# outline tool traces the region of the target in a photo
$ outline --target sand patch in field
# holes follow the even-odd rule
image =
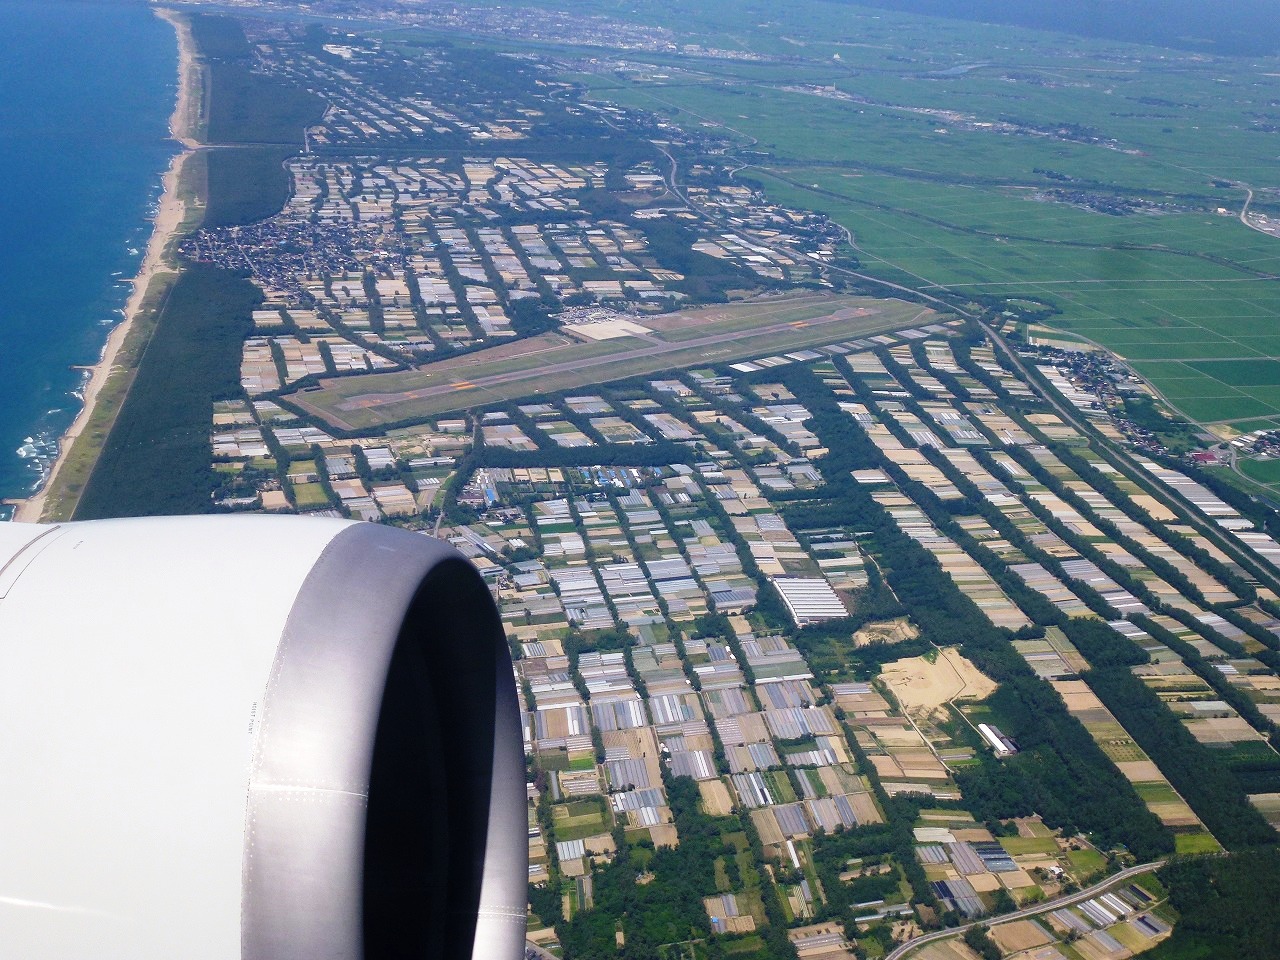
[[[1020,920],[992,927],[990,935],[1006,953],[1016,952],[1047,944],[1052,939],[1040,926],[1029,920]]]
[[[990,873],[983,873],[981,874],[971,874],[965,878],[973,887],[976,892],[983,893],[992,893],[999,889],[1001,885],[997,875]]]
[[[893,620],[876,622],[865,625],[853,634],[852,639],[855,647],[861,647],[874,643],[895,643],[913,639],[919,635],[919,629],[904,616]]]
[[[1125,761],[1115,764],[1121,773],[1132,783],[1155,781],[1163,781],[1163,777],[1155,763],[1149,760],[1143,761]]]
[[[733,808],[733,801],[725,784],[720,780],[698,781],[698,787],[704,807],[705,813],[709,816],[722,816],[730,814]]]
[[[884,665],[881,677],[907,712],[930,714],[951,700],[958,698],[982,700],[996,690],[996,683],[983,674],[955,648],[942,648],[934,658],[918,657],[900,660]]]
[[[778,825],[771,809],[765,808],[750,811],[750,816],[763,846],[776,845],[781,845],[786,839]]]

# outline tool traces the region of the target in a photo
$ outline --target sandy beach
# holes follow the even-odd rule
[[[84,387],[82,408],[72,424],[60,439],[58,456],[40,490],[25,500],[17,502],[14,520],[36,522],[43,516],[47,498],[70,451],[92,417],[99,393],[114,369],[117,356],[138,317],[149,288],[157,275],[173,270],[167,250],[187,215],[187,206],[181,195],[180,184],[184,166],[200,144],[195,138],[199,120],[201,76],[190,31],[186,22],[169,10],[159,9],[156,14],[175,28],[179,46],[179,82],[175,108],[170,120],[170,136],[185,148],[172,161],[162,180],[162,195],[152,221],[153,227],[139,272],[132,280],[132,290],[124,308],[124,319],[112,328],[100,357]]]

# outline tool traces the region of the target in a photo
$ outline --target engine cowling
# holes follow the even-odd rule
[[[0,524],[0,922],[0,956],[31,958],[242,958],[246,960],[388,960],[401,957],[516,958],[523,952],[527,872],[525,784],[518,709],[509,654],[494,604],[476,569],[445,543],[390,527],[334,520],[249,516],[109,520],[57,525]]]

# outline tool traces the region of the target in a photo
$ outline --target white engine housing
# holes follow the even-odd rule
[[[428,537],[368,523],[277,517],[199,517],[99,521],[58,525],[0,524],[0,919],[0,956],[38,960],[173,960],[320,960],[448,957],[514,960],[523,953],[527,873],[525,782],[515,687],[501,623],[482,579],[457,551]]]

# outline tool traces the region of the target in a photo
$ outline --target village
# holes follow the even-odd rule
[[[1031,818],[1006,837],[967,812],[955,776],[987,752],[1005,758],[1019,749],[981,703],[996,685],[946,645],[888,663],[865,680],[841,662],[863,647],[915,650],[911,615],[867,623],[834,644],[817,671],[788,635],[855,615],[877,557],[864,532],[848,525],[791,527],[780,509],[821,488],[825,448],[803,403],[770,374],[804,365],[835,394],[841,412],[886,458],[853,475],[902,532],[925,549],[993,624],[1020,636],[1036,632],[1033,618],[1004,585],[1009,574],[1070,619],[1094,619],[1140,647],[1149,659],[1133,673],[1175,711],[1195,740],[1227,755],[1262,756],[1280,713],[1280,679],[1258,631],[1274,636],[1277,622],[1188,557],[1181,514],[1197,510],[1270,565],[1280,563],[1280,546],[1186,476],[1148,462],[1163,497],[1124,480],[1113,489],[1106,464],[1086,455],[1069,466],[1053,451],[1078,445],[1079,431],[1048,410],[1022,415],[1002,410],[1005,397],[1033,398],[1033,389],[998,363],[990,347],[974,347],[962,365],[953,351],[955,328],[937,325],[792,355],[763,356],[726,370],[673,371],[667,378],[448,418],[352,443],[305,424],[268,400],[224,405],[214,442],[222,470],[248,472],[288,463],[280,489],[255,489],[232,506],[337,513],[433,531],[470,556],[491,584],[516,654],[530,766],[531,882],[561,889],[567,917],[592,907],[591,865],[617,855],[615,833],[659,847],[680,842],[665,792],[666,776],[692,776],[707,814],[749,817],[798,945],[810,936],[840,957],[850,942],[803,921],[820,915],[827,896],[814,866],[813,838],[885,822],[880,796],[930,795],[948,806],[919,812],[916,853],[942,910],[977,918],[1007,902],[1024,905],[1095,877],[1109,853]],[[1090,663],[1061,630],[1052,626],[1013,644],[1037,676],[1048,682],[1185,851],[1215,849],[1214,836],[1133,737],[1080,678]],[[1104,915],[1083,908],[1035,925],[1046,943],[1075,932],[1106,956],[1124,956],[1170,928],[1131,892]],[[742,935],[767,922],[757,892],[729,887],[706,904],[714,930]],[[860,908],[858,930],[885,928],[905,937],[918,914],[904,881]],[[955,519],[964,539],[942,533],[918,490],[953,506],[974,494],[986,505]],[[1274,822],[1280,819],[1280,795],[1261,793],[1249,799]],[[903,869],[891,859],[851,870],[851,879]],[[772,619],[759,616],[762,590],[772,595]],[[1216,555],[1223,569],[1246,577],[1224,552]],[[549,925],[531,935],[549,946],[555,934]],[[667,464],[647,451],[680,450]],[[963,402],[940,378],[963,386]],[[1047,364],[1049,382],[1067,382]]]
[[[546,103],[466,100],[466,89],[388,96],[361,69],[386,69],[391,55],[379,40],[332,36],[322,56],[265,32],[256,47],[267,69],[318,87],[333,106],[288,166],[292,195],[282,212],[261,222],[202,229],[183,243],[187,258],[245,272],[263,292],[241,355],[240,395],[217,403],[210,428],[218,509],[344,516],[439,535],[476,563],[496,598],[515,662],[528,773],[531,943],[565,957],[595,917],[625,946],[631,919],[603,915],[596,885],[625,870],[637,885],[664,878],[663,851],[688,849],[710,873],[693,909],[706,937],[753,952],[779,931],[805,960],[903,955],[910,938],[981,920],[997,951],[1045,960],[1123,960],[1168,936],[1175,918],[1151,869],[1168,856],[1229,848],[1241,818],[1280,825],[1280,545],[1247,509],[1222,499],[1164,444],[1127,421],[1124,397],[1152,398],[1142,379],[1104,353],[1009,334],[933,306],[841,294],[823,265],[840,262],[841,232],[826,219],[779,206],[708,161],[688,169],[682,189],[652,156],[610,161],[524,150],[549,111],[628,122],[621,110],[578,102],[549,80]],[[1178,753],[1246,773],[1230,814]],[[564,349],[587,364],[624,349],[616,373],[574,377],[570,361],[539,377],[536,350]],[[927,941],[913,956],[971,960],[986,942],[968,937]],[[703,350],[694,334],[718,323],[736,342]],[[689,136],[652,118],[630,117],[665,143]],[[1078,792],[1094,777],[1116,804],[1102,810]],[[399,146],[431,130],[443,139],[438,155]],[[409,417],[367,411],[430,400]],[[1153,728],[1130,707],[1138,696],[1161,718]],[[1015,776],[1035,797],[1012,800],[1004,786]],[[449,370],[429,391],[411,378]],[[1061,743],[1041,739],[1040,723],[1060,730]],[[317,400],[352,377],[358,389]]]

